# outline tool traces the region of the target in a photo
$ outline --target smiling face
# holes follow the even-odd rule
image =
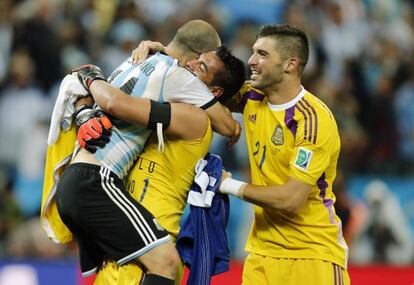
[[[209,87],[212,87],[213,80],[215,75],[221,70],[225,68],[223,63],[216,54],[215,50],[207,53],[202,53],[198,59],[195,59],[187,63],[187,68],[191,70],[201,81]]]
[[[191,61],[186,65],[186,68],[199,78],[208,88],[212,94],[216,97],[219,102],[224,102],[237,93],[245,81],[246,80],[245,73],[245,67],[242,61],[236,57],[224,46],[220,46],[213,51],[202,53],[198,58]]]
[[[251,75],[250,80],[253,87],[258,89],[265,90],[280,83],[284,79],[286,66],[287,64],[287,59],[282,58],[282,56],[277,50],[277,46],[276,39],[272,37],[262,37],[258,38],[253,46],[253,50],[248,62],[250,66],[251,70]]]

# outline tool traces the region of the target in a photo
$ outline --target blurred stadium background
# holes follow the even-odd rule
[[[305,87],[327,103],[336,116],[342,140],[342,151],[335,188],[337,196],[337,211],[342,217],[345,235],[350,246],[350,274],[354,284],[414,284],[414,55],[414,0],[158,0],[0,0],[0,281],[0,285],[90,284],[94,279],[80,279],[77,265],[76,245],[58,246],[49,241],[39,225],[39,210],[42,188],[44,161],[49,120],[60,80],[72,67],[88,62],[100,65],[107,75],[120,63],[141,40],[150,39],[167,43],[180,25],[190,19],[201,18],[213,23],[221,35],[225,44],[247,63],[258,26],[268,23],[290,23],[306,31],[311,41],[311,55],[304,82]],[[252,217],[250,206],[239,201],[233,200],[228,230],[233,260],[231,272],[214,278],[213,284],[240,284],[241,265],[245,254],[243,248]],[[239,178],[248,179],[248,164],[243,140],[230,151],[225,149],[222,137],[216,137],[211,151],[221,154],[227,167]]]

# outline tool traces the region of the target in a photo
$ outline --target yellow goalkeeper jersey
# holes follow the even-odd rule
[[[243,109],[245,130],[251,170],[252,183],[256,185],[281,185],[287,182],[289,176],[312,186],[311,192],[304,206],[294,216],[282,211],[268,210],[254,205],[255,217],[246,246],[247,251],[268,256],[283,258],[306,258],[327,260],[346,268],[348,252],[347,246],[342,234],[342,225],[334,209],[335,196],[332,191],[332,184],[335,178],[337,162],[340,150],[340,141],[337,127],[334,117],[325,104],[302,87],[300,93],[290,102],[280,105],[273,105],[258,91],[247,84],[240,90],[243,99],[241,105]]]
[[[129,173],[127,189],[135,199],[144,205],[157,219],[160,223],[172,236],[175,239],[179,231],[179,222],[184,210],[189,189],[193,181],[195,173],[195,167],[199,159],[204,157],[207,153],[212,139],[213,132],[209,121],[209,126],[203,138],[192,140],[184,140],[171,138],[167,136],[163,153],[157,152],[157,144],[156,137],[152,135],[146,145],[143,152]]]

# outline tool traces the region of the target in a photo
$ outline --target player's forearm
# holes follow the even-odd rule
[[[232,116],[229,110],[219,103],[215,103],[213,106],[209,107],[206,111],[209,117],[214,131],[224,136],[230,137],[234,136],[237,130],[237,123]]]
[[[248,184],[243,191],[243,198],[244,200],[267,209],[278,210],[286,211],[290,213],[296,213],[302,204],[290,193],[280,186],[256,186],[252,184]]]
[[[311,186],[305,184],[291,178],[284,185],[258,186],[251,184],[244,183],[240,181],[229,178],[225,178],[220,185],[220,192],[234,195],[244,200],[267,209],[285,211],[294,214],[304,205],[311,190]]]
[[[101,108],[104,111],[119,119],[146,126],[148,124],[150,109],[150,101],[147,99],[130,96],[126,94],[122,91],[103,81],[94,81],[90,87],[90,91],[95,101]]]

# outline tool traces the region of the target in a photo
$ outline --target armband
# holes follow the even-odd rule
[[[147,126],[148,129],[155,130],[157,129],[157,124],[162,124],[162,129],[165,130],[170,125],[171,117],[171,107],[170,103],[166,102],[165,103],[161,103],[151,100],[150,99],[151,104],[151,108],[149,116],[149,120]]]

